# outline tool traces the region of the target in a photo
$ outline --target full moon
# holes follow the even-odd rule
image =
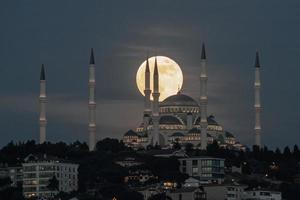
[[[173,60],[167,57],[163,56],[156,56],[159,75],[159,90],[160,94],[159,101],[162,101],[168,97],[175,94],[181,89],[183,82],[183,75],[180,66]],[[145,83],[145,77],[146,59],[140,66],[137,72],[136,76],[136,80],[137,86],[141,94],[144,95]],[[150,74],[150,87],[153,93],[153,77],[154,67],[155,57],[152,57],[147,60],[149,60]],[[151,94],[151,100],[153,99]]]

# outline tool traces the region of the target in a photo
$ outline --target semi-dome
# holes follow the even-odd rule
[[[138,135],[135,131],[131,130],[127,131],[124,135],[125,136],[138,136]]]
[[[234,138],[234,135],[231,133],[227,131],[225,133],[225,137],[230,138]]]
[[[192,98],[189,96],[182,94],[179,92],[175,95],[170,96],[160,103],[160,107],[169,106],[186,106],[199,107],[198,103]]]
[[[193,128],[187,132],[190,133],[199,133],[200,135],[201,131],[201,130],[197,128]]]
[[[175,125],[182,125],[182,123],[177,117],[173,116],[161,116],[159,122],[159,124]]]
[[[185,135],[183,133],[179,132],[175,132],[170,136],[173,137],[183,137]]]
[[[218,126],[219,124],[215,121],[215,117],[213,115],[209,115],[211,116],[207,117],[207,121],[208,125],[213,125]],[[201,117],[198,117],[195,123],[195,124],[200,125]]]

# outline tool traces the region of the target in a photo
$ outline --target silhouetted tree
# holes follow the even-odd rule
[[[12,183],[10,178],[8,177],[3,177],[5,178],[0,178],[0,188],[6,186],[8,186]]]
[[[283,155],[285,159],[287,159],[291,157],[291,152],[289,147],[287,145],[284,149]]]
[[[218,142],[215,140],[214,139],[213,143],[208,145],[207,148],[207,154],[211,156],[218,156],[219,148]]]
[[[58,191],[59,189],[59,182],[56,177],[57,176],[53,176],[50,180],[49,178],[49,182],[47,186],[50,190],[54,191]]]
[[[108,152],[117,153],[121,151],[123,151],[127,149],[124,144],[124,143],[120,141],[117,139],[105,138],[105,139],[98,141],[96,145],[96,150],[99,151],[104,151]]]
[[[185,143],[185,150],[189,155],[193,150],[193,146],[195,146],[191,143],[187,143],[186,145]]]
[[[299,159],[300,152],[298,146],[296,145],[294,145],[293,151],[293,155],[294,157]]]
[[[174,142],[173,145],[173,149],[177,150],[181,149],[181,145],[177,142]]]

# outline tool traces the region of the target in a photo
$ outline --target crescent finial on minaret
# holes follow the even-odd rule
[[[90,64],[95,64],[94,55],[93,48],[91,48],[90,62]]]
[[[40,76],[40,80],[45,80],[45,73],[44,64],[42,64],[41,69]]]
[[[201,59],[205,60],[206,58],[205,44],[203,42],[202,46]]]

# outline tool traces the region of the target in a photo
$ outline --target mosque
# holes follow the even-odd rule
[[[140,125],[134,130],[127,131],[123,136],[123,141],[125,145],[135,148],[145,148],[149,145],[158,145],[162,147],[169,147],[177,143],[184,145],[189,143],[193,145],[194,148],[206,149],[207,145],[217,141],[220,147],[240,150],[244,150],[245,146],[239,143],[233,134],[227,131],[222,125],[218,123],[214,115],[207,116],[207,104],[208,100],[206,92],[207,85],[206,62],[206,55],[204,43],[202,46],[200,76],[199,101],[179,91],[177,94],[168,97],[161,102],[158,101],[159,95],[159,77],[157,61],[155,59],[154,68],[154,72],[153,79],[154,83],[153,92],[150,89],[150,72],[148,59],[147,58],[145,71],[144,110],[143,120]],[[255,129],[258,133],[260,138],[260,132],[259,116],[260,106],[259,102],[255,105],[258,121],[257,119]],[[256,54],[256,68],[259,68],[258,54]],[[154,100],[151,102],[150,98],[151,92]],[[257,91],[259,92],[259,87]]]
[[[200,70],[200,81],[199,96],[197,100],[179,91],[174,95],[168,97],[159,103],[160,90],[159,92],[159,76],[157,60],[155,59],[154,65],[153,82],[153,92],[150,88],[150,75],[149,58],[146,62],[145,73],[144,106],[143,118],[141,124],[134,130],[130,130],[123,135],[123,141],[125,145],[132,147],[136,149],[141,148],[146,148],[148,145],[166,147],[170,147],[176,143],[183,145],[190,143],[196,148],[206,149],[207,145],[217,141],[221,147],[242,150],[246,147],[238,142],[232,133],[226,131],[222,125],[218,123],[215,117],[211,115],[207,117],[207,106],[208,102],[207,91],[206,56],[205,47],[203,43],[202,48]],[[91,49],[91,53],[89,67],[89,89],[88,108],[89,112],[88,133],[88,143],[90,151],[95,150],[96,138],[96,88],[95,63],[93,49]],[[261,135],[260,114],[261,110],[260,97],[260,66],[258,52],[256,52],[255,66],[254,97],[255,125],[254,127],[255,145],[261,146]],[[40,106],[39,123],[39,139],[40,145],[46,141],[46,128],[47,124],[46,111],[47,100],[46,89],[46,79],[44,65],[42,65],[40,77],[40,89],[39,102]],[[152,94],[153,100],[149,100]]]

